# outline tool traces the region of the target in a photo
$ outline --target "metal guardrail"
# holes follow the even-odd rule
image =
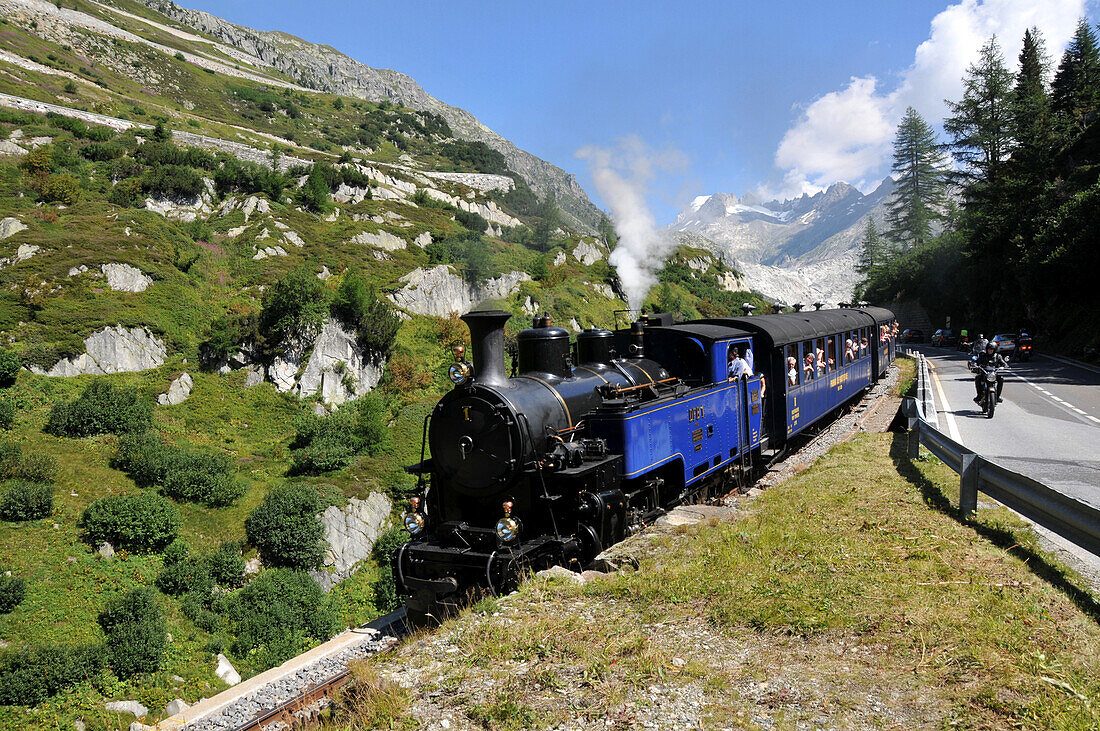
[[[1100,510],[1092,506],[1060,493],[1038,481],[1008,469],[968,449],[939,431],[931,401],[927,364],[922,354],[914,354],[918,359],[918,398],[905,398],[902,408],[909,424],[908,457],[916,459],[921,445],[960,475],[960,510],[967,517],[976,512],[979,491],[1095,555],[1100,556]]]

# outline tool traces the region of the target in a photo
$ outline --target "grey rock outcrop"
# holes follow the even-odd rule
[[[553,266],[559,266],[563,265],[566,261],[567,257],[564,251],[558,251],[553,261]]]
[[[337,321],[329,320],[324,325],[320,334],[315,341],[309,359],[297,385],[299,396],[306,397],[320,392],[325,403],[336,405],[363,395],[374,388],[382,378],[384,361],[360,349],[354,333],[347,330]]]
[[[145,291],[153,282],[152,278],[144,274],[138,269],[128,264],[116,263],[109,263],[101,265],[101,269],[106,278],[108,287],[113,290],[136,293]]]
[[[259,385],[263,382],[263,374],[261,370],[252,366],[248,366],[244,383],[244,387],[249,388]]]
[[[415,238],[413,243],[423,248],[431,244],[434,241],[430,232],[425,231],[419,235]]]
[[[407,248],[407,241],[390,233],[384,230],[373,233],[364,231],[358,234],[351,239],[352,243],[369,245],[377,247],[387,251],[394,251]]]
[[[5,239],[28,227],[18,219],[13,217],[6,217],[0,220],[0,240]]]
[[[573,251],[573,257],[586,266],[590,266],[596,262],[602,260],[605,256],[604,251],[598,246],[583,240]]]
[[[22,147],[9,140],[0,141],[0,155],[12,155],[17,156],[25,154],[26,150]]]
[[[29,368],[36,374],[57,377],[66,377],[89,374],[98,375],[125,372],[136,372],[158,367],[163,364],[167,354],[167,348],[162,341],[145,328],[124,329],[120,324],[95,333],[85,339],[86,352],[72,358],[61,360],[48,371],[33,365]]]
[[[253,195],[246,198],[242,206],[242,210],[246,224],[253,213],[266,214],[270,213],[270,203],[265,199]]]
[[[404,310],[418,314],[444,317],[452,313],[465,314],[482,301],[507,297],[518,291],[520,283],[532,279],[527,273],[515,271],[503,274],[500,278],[491,279],[480,285],[471,285],[458,276],[449,265],[440,265],[430,269],[417,268],[399,280],[405,286],[388,296],[393,303]]]
[[[188,704],[181,699],[175,699],[167,704],[165,710],[165,715],[169,717],[177,715],[190,707]]]
[[[115,550],[111,543],[105,542],[98,547],[97,552],[103,559],[112,559],[115,555]]]
[[[11,257],[0,258],[0,269],[32,258],[40,249],[38,245],[23,244],[18,247],[14,255]]]
[[[336,583],[352,575],[358,563],[369,558],[376,541],[385,528],[392,508],[391,500],[382,493],[372,493],[365,499],[351,498],[345,507],[329,506],[321,516],[328,548],[324,560],[326,570],[315,572],[314,577],[326,592]]]
[[[425,188],[425,193],[432,198],[449,204],[468,212],[482,216],[489,224],[498,224],[502,226],[511,227],[522,225],[522,221],[511,216],[499,208],[495,202],[491,200],[486,203],[482,204],[447,194],[432,188]]]
[[[177,405],[185,401],[190,395],[193,385],[193,379],[188,373],[184,372],[177,378],[172,381],[167,392],[158,396],[157,401],[161,406]]]
[[[136,701],[113,701],[105,704],[105,709],[111,711],[129,713],[138,718],[144,717],[148,712],[148,708]]]
[[[241,682],[241,678],[239,674],[224,655],[220,653],[217,656],[217,666],[215,670],[216,675],[230,686],[235,685]]]

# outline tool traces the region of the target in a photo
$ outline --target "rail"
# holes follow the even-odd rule
[[[918,363],[917,398],[905,398],[902,408],[909,425],[908,452],[909,458],[917,458],[921,444],[960,476],[960,510],[965,517],[974,514],[977,508],[977,495],[979,491],[1095,555],[1100,556],[1100,510],[1092,506],[1065,495],[1036,480],[1008,469],[952,440],[938,429],[927,364],[923,354],[915,353]]]

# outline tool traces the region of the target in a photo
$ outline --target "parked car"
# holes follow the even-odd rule
[[[1017,334],[1011,333],[996,334],[991,341],[996,347],[998,353],[1003,356],[1008,355],[1015,355]]]
[[[920,329],[910,328],[902,331],[899,337],[899,342],[904,343],[923,343],[925,340],[925,335]]]
[[[939,347],[946,347],[954,345],[958,342],[958,337],[953,329],[945,328],[936,330],[931,339],[931,345]]]

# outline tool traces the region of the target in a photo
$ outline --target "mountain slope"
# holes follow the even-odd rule
[[[369,67],[328,46],[310,43],[287,33],[255,30],[234,24],[204,12],[187,9],[166,0],[140,0],[150,8],[177,22],[249,54],[310,88],[376,101],[387,100],[414,109],[433,112],[444,117],[458,136],[464,139],[482,141],[503,154],[510,168],[521,175],[540,196],[554,195],[570,226],[584,232],[594,232],[601,215],[571,174],[518,148],[511,142],[488,128],[467,111],[447,104],[431,96],[410,77],[395,71]]]

